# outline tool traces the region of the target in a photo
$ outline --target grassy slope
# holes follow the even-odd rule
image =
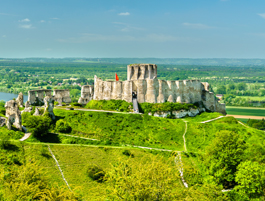
[[[55,115],[65,119],[72,126],[72,134],[101,140],[113,145],[122,145],[126,144],[146,146],[160,148],[179,150],[183,150],[183,141],[182,136],[184,132],[184,123],[182,120],[158,118],[159,117],[153,117],[146,115],[124,114],[104,113],[77,111],[55,110]]]
[[[166,159],[170,156],[169,152],[148,151],[136,149],[127,149],[135,156],[132,158],[123,154],[124,149],[118,149],[103,147],[67,146],[69,145],[51,145],[50,147],[59,163],[66,179],[73,190],[82,196],[83,200],[105,200],[106,198],[105,183],[99,183],[89,178],[86,174],[86,167],[91,164],[97,165],[103,168],[104,171],[108,171],[110,165],[120,161],[124,161],[128,160],[129,164],[133,163],[137,164],[141,162],[143,157],[148,157],[154,154],[159,154]],[[63,180],[54,160],[51,156],[46,145],[26,143],[12,142],[17,148],[16,152],[19,154],[19,160],[23,160],[21,148],[23,143],[25,150],[26,162],[35,162],[40,165],[40,168],[43,168],[46,175],[53,185],[66,186]],[[4,167],[0,164],[0,169]],[[7,151],[11,153],[15,151]],[[148,163],[148,159],[144,162]],[[173,160],[171,165],[174,165]],[[44,153],[44,156],[41,154]]]
[[[214,139],[216,133],[222,130],[227,130],[232,131],[236,133],[238,133],[243,136],[244,140],[248,143],[262,143],[265,139],[265,137],[264,132],[252,128],[246,127],[238,123],[236,119],[232,117],[226,117],[210,122],[211,123],[202,124],[198,123],[188,124],[188,130],[186,135],[187,147],[188,151],[195,152],[204,152],[206,146],[210,145],[212,140]]]

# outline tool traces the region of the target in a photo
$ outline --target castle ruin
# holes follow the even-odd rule
[[[40,103],[44,104],[44,99],[46,96],[48,97],[52,96],[52,90],[50,89],[42,89],[40,90],[32,90],[28,91],[28,99],[29,105],[33,105],[37,103],[38,102],[42,102]],[[69,89],[62,89],[64,90],[55,89],[53,92],[54,101],[58,101],[60,105],[63,102],[67,103],[71,103],[71,101]]]
[[[225,108],[225,104],[220,104],[212,92],[209,92],[209,84],[201,82],[198,80],[193,80],[171,81],[161,80],[157,79],[157,66],[154,64],[137,64],[133,65],[127,65],[127,81],[104,81],[100,79],[96,76],[94,78],[94,100],[104,100],[117,99],[124,100],[128,102],[132,102],[132,93],[137,94],[137,101],[140,103],[146,102],[153,103],[175,102],[182,103],[195,103],[200,102],[204,104],[205,108],[211,111],[226,114]]]

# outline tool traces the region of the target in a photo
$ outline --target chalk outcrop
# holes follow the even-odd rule
[[[44,114],[48,112],[50,116],[52,119],[53,120],[55,120],[55,116],[53,111],[54,105],[54,98],[51,96],[46,96],[44,99],[45,107]]]
[[[18,102],[19,107],[23,107],[24,106],[23,93],[20,92],[16,100],[17,104]]]
[[[35,108],[35,111],[33,115],[36,116],[40,116],[40,113],[38,108]]]
[[[12,100],[11,100],[7,102],[6,102],[5,106],[6,110],[6,117],[8,118],[6,124],[7,127],[10,131],[13,124],[17,129],[22,130],[21,113],[19,109],[18,103],[16,101]]]
[[[6,125],[7,119],[3,117],[0,117],[0,127],[4,127],[2,126]]]
[[[220,104],[212,92],[209,92],[209,84],[206,82],[201,82],[198,80],[189,80],[175,81],[157,80],[157,66],[153,64],[142,64],[138,65],[127,65],[127,81],[104,81],[94,76],[94,100],[104,100],[117,99],[124,100],[128,102],[132,102],[132,93],[137,94],[137,101],[140,103],[146,102],[153,103],[175,102],[182,103],[196,103],[198,102],[203,103],[205,108],[210,111],[226,114],[225,108],[225,104]]]
[[[91,85],[84,85],[83,87],[82,85],[81,92],[81,96],[78,101],[79,104],[86,105],[89,101],[93,99],[94,93],[94,87]]]

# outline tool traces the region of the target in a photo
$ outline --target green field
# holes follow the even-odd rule
[[[248,119],[237,118],[237,120],[242,122],[243,123],[247,124]]]
[[[263,95],[263,97],[257,96],[236,96],[236,98],[244,98],[249,99],[253,101],[262,101],[263,100],[264,102],[265,98]]]
[[[237,115],[254,116],[264,116],[265,118],[265,110],[263,109],[249,108],[237,107],[239,108],[235,107],[227,107],[226,110],[227,114],[230,115]]]

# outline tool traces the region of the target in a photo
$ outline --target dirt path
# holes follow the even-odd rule
[[[55,161],[58,168],[64,181],[69,189],[71,190],[71,189],[67,181],[64,176],[63,172],[57,160],[50,147],[50,145],[48,145],[48,148],[50,153]]]
[[[265,116],[254,116],[240,115],[225,115],[227,116],[231,116],[235,118],[250,119],[265,119]],[[265,114],[265,111],[264,112]]]
[[[226,116],[221,116],[214,119],[212,119],[202,122],[199,123],[207,123],[224,117]]]

